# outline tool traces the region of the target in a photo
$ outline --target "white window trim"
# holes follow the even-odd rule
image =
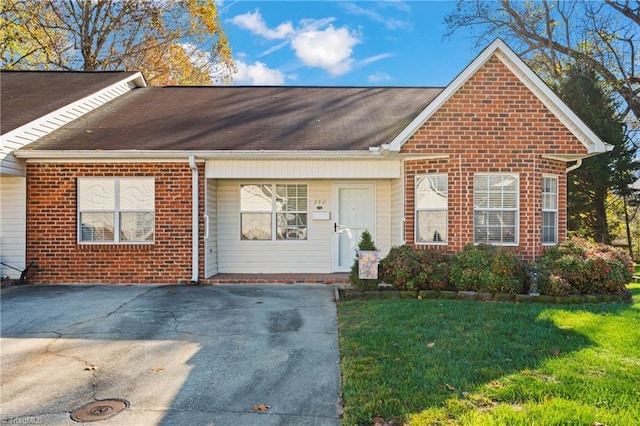
[[[120,176],[116,177],[110,176],[96,176],[94,177],[78,177],[76,180],[76,207],[77,229],[77,243],[83,245],[150,245],[154,244],[156,235],[155,222],[156,217],[155,212],[155,178],[151,177],[125,176]],[[79,182],[82,180],[110,180],[114,182],[114,210],[80,210],[80,199]],[[154,188],[153,210],[120,210],[120,180],[153,180]],[[120,213],[133,212],[143,212],[152,212],[154,221],[153,238],[151,241],[120,241]],[[114,239],[111,241],[86,241],[82,240],[82,226],[81,215],[83,212],[88,213],[114,213]]]
[[[241,204],[241,199],[238,200],[239,220],[239,241],[242,243],[271,243],[275,242],[282,243],[295,243],[305,242],[310,240],[310,224],[311,214],[309,202],[309,182],[295,182],[244,182],[238,185],[237,192],[241,197],[242,187],[246,185],[267,185],[272,187],[272,193],[275,194],[277,185],[305,185],[307,188],[307,208],[306,212],[307,216],[306,234],[306,238],[302,239],[277,239],[277,215],[284,212],[278,212],[275,197],[272,197],[270,211],[254,212],[247,212],[245,213],[271,214],[271,239],[242,239],[242,216],[243,212]],[[302,213],[300,210],[296,213]]]
[[[447,181],[447,193],[449,184],[447,173],[430,173],[426,174],[421,174],[414,176],[414,245],[433,246],[444,246],[448,245],[448,214],[449,210],[448,201],[448,194],[447,197],[447,208],[418,208],[417,203],[418,181],[420,178],[427,177],[433,177],[444,176]],[[437,242],[431,241],[418,241],[418,212],[422,211],[445,212],[445,230],[444,241]]]
[[[497,246],[514,247],[519,246],[520,220],[520,177],[519,173],[501,172],[489,172],[487,173],[474,173],[473,178],[473,185],[474,189],[472,190],[473,216],[473,235],[474,245],[487,244]],[[516,209],[493,208],[476,209],[475,204],[475,176],[514,176],[516,179],[517,192],[516,190]],[[511,211],[515,212],[515,242],[503,242],[499,243],[495,242],[475,242],[475,215],[478,210],[487,211]]]
[[[552,175],[543,175],[542,202],[542,213],[549,212],[555,213],[554,236],[554,242],[546,242],[542,241],[542,246],[554,246],[558,245],[559,237],[558,239],[559,227],[559,177]],[[544,179],[551,179],[555,180],[556,184],[555,188],[556,188],[555,196],[556,200],[556,209],[544,209]],[[541,239],[545,238],[544,237],[544,231],[542,228],[543,224],[543,218],[541,218],[541,230],[542,230]]]

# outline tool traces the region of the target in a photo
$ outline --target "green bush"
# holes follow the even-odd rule
[[[387,256],[380,262],[380,274],[383,281],[393,285],[398,290],[404,291],[411,290],[442,290],[448,287],[449,266],[446,256],[440,252],[435,250],[425,250],[417,249],[407,245],[392,247]]]
[[[520,293],[524,287],[525,276],[523,263],[513,252],[505,248],[483,244],[477,245],[467,245],[452,259],[450,279],[458,290],[475,291],[481,292]]]
[[[591,241],[580,237],[572,237],[570,240],[546,251],[542,257],[536,262],[540,273],[538,289],[542,294],[557,295],[564,295],[558,294],[558,276],[564,280],[562,293],[573,294],[619,294],[625,291],[626,285],[632,280],[633,263],[631,258],[627,253],[620,249]]]
[[[362,291],[376,290],[381,279],[359,279],[359,264],[358,257],[356,254],[349,276],[350,283],[358,289]],[[358,251],[379,251],[375,244],[371,235],[367,229],[361,235],[358,246]]]

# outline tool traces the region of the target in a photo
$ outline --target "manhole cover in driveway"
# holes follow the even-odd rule
[[[113,417],[129,407],[129,402],[122,399],[108,399],[104,400],[97,400],[91,403],[89,403],[79,408],[71,413],[71,419],[77,422],[91,422],[104,420]]]

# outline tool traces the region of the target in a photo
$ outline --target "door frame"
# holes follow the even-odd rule
[[[371,213],[371,217],[369,225],[369,231],[375,241],[377,212],[376,209],[376,186],[375,182],[350,181],[343,181],[335,182],[332,182],[332,204],[334,212],[332,219],[333,226],[331,244],[332,272],[350,272],[351,264],[339,268],[339,233],[335,230],[340,220],[339,214],[340,200],[339,193],[340,189],[369,189],[369,198],[368,202]]]

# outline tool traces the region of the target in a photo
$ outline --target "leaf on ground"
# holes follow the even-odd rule
[[[154,372],[159,372],[165,370],[165,368],[163,367],[153,367],[152,370]]]
[[[448,383],[444,385],[446,386],[445,387],[450,391],[454,391],[457,389],[454,386]]]
[[[253,411],[262,412],[269,410],[271,407],[267,405],[263,404],[255,404],[251,407]]]
[[[425,346],[428,348],[429,348],[429,349],[434,347],[435,343],[433,342],[429,343]]]

